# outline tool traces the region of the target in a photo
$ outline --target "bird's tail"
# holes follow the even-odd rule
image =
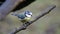
[[[18,16],[18,13],[16,12],[14,12],[10,15]]]

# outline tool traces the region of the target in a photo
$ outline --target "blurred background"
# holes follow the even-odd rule
[[[60,34],[60,0],[30,0],[28,1],[27,1],[23,3],[21,3],[23,4],[16,7],[18,8],[16,8],[10,13],[9,13],[4,21],[0,21],[0,34],[6,34],[10,33],[13,29],[17,27],[17,28],[21,26],[23,23],[20,22],[16,16],[12,16],[11,14],[14,10],[15,11],[18,13],[20,13],[26,10],[30,10],[33,14],[32,20],[33,19],[34,19],[35,16],[42,12],[42,10],[46,9],[46,7],[53,4],[54,5],[56,5],[56,8],[53,10],[51,12],[40,19],[32,24],[25,30],[21,31],[18,33],[16,34],[47,34],[47,30],[51,27],[52,27],[54,28],[51,28],[55,30],[54,34]],[[4,2],[3,0],[2,2]],[[24,4],[25,3],[27,4]],[[27,5],[27,6],[26,7],[26,5]],[[20,6],[22,7],[19,7]],[[16,11],[16,10],[17,10],[18,11]],[[57,25],[58,25],[58,26],[57,27]]]

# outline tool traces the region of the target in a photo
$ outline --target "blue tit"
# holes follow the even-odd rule
[[[30,21],[32,17],[32,12],[27,10],[22,13],[16,14],[13,14],[18,17],[20,21],[24,23]]]

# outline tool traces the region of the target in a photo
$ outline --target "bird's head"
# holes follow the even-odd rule
[[[28,17],[32,17],[32,12],[27,10],[25,12],[25,16]]]

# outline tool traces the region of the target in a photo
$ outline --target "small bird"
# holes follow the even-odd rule
[[[11,14],[18,17],[21,22],[25,23],[30,21],[32,17],[32,12],[27,10],[22,13],[19,13],[19,14],[15,12],[16,13]]]

